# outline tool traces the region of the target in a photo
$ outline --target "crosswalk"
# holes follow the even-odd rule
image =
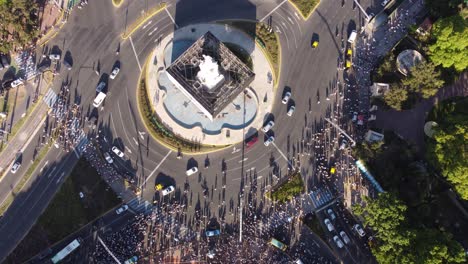
[[[283,212],[279,213],[280,212],[275,212],[268,217],[263,219],[261,223],[259,224],[258,229],[261,235],[265,236],[266,237],[270,237],[274,230],[279,227],[290,223],[291,222],[287,220],[291,218],[287,213]]]
[[[152,204],[145,200],[140,199],[139,197],[135,197],[126,204],[134,211],[138,213],[148,214],[152,212],[153,207]]]
[[[318,189],[313,191],[312,191],[308,194],[312,202],[312,204],[315,210],[316,210],[333,200],[334,198],[329,188],[327,187],[322,187]]]
[[[46,104],[51,108],[55,103],[57,101],[57,97],[58,97],[56,93],[50,88],[49,89],[45,95],[43,99]]]

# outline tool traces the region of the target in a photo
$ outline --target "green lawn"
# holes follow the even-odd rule
[[[71,173],[55,195],[51,202],[27,235],[9,257],[7,263],[20,263],[35,255],[47,247],[59,241],[106,212],[121,203],[121,202],[107,184],[97,173],[97,171],[82,157],[78,162]],[[83,200],[79,196],[80,190],[85,196]]]
[[[271,199],[283,203],[281,202],[286,202],[290,200],[294,197],[304,192],[304,184],[300,173],[296,173],[290,177],[286,182],[277,187],[271,192],[267,194]]]

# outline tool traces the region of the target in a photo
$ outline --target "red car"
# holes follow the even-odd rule
[[[258,140],[258,137],[256,136],[254,136],[250,138],[246,143],[246,148],[248,149],[254,145]]]

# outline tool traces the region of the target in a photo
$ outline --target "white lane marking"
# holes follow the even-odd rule
[[[141,139],[144,140],[144,135],[147,133],[143,131],[143,132],[138,131],[139,134]]]
[[[80,158],[80,156],[78,152],[77,152],[75,148],[73,148],[73,151],[78,159]]]
[[[149,32],[148,36],[150,36],[159,28],[157,27],[154,29],[150,32]]]
[[[248,158],[244,158],[243,160],[238,161],[238,163],[241,163],[247,160],[248,160]]]
[[[41,174],[42,172],[49,162],[48,159],[44,164],[40,170]]]
[[[172,152],[172,150],[169,150],[169,151],[166,155],[155,168],[145,180],[140,186],[140,188],[148,181],[162,164]]]
[[[62,179],[65,174],[65,172],[62,172],[62,173],[56,182],[57,185]]]
[[[140,71],[141,73],[142,69],[141,64],[140,64],[137,53],[134,46],[131,35],[129,38],[130,40],[131,45],[135,55],[136,60],[138,64]]]
[[[131,149],[126,146],[125,145],[125,149],[131,154],[132,153]]]
[[[48,176],[49,179],[53,174],[54,170],[55,172],[56,166],[54,166]]]
[[[279,148],[273,141],[272,144],[277,150],[284,159],[289,163],[289,161],[287,157]]]
[[[176,27],[177,29],[178,27],[178,26],[175,21],[174,19],[167,9],[167,7],[165,10],[169,17],[172,21]]]
[[[282,2],[276,7],[271,11],[264,17],[259,21],[262,22],[279,8],[286,2],[289,0],[285,0]]]
[[[295,16],[299,19],[301,19],[297,12],[294,12]]]
[[[132,137],[133,140],[138,147],[139,145],[139,144],[137,140],[136,141],[135,137]]]
[[[287,17],[288,19],[291,23],[292,24],[294,25],[295,24],[293,20],[292,21],[291,17],[287,16],[289,17]]]
[[[99,241],[103,246],[105,249],[114,260],[116,263],[121,264],[121,263],[109,249],[106,245],[101,239],[98,235],[97,237]]]
[[[151,19],[148,23],[143,26],[143,30],[144,29],[152,23],[152,21]]]
[[[278,26],[275,26],[276,30],[277,33],[281,34],[281,32]]]

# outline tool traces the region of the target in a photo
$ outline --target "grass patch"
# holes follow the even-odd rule
[[[146,88],[146,84],[145,79],[142,79],[141,78],[137,95],[139,107],[145,123],[153,137],[163,144],[170,148],[182,151],[183,152],[195,152],[210,151],[220,149],[226,146],[204,145],[196,142],[192,142],[185,139],[174,134],[173,132],[166,128],[155,112],[149,100]]]
[[[279,75],[280,57],[279,42],[279,38],[274,32],[269,30],[265,24],[246,21],[224,21],[221,23],[230,25],[246,33],[252,37],[265,51],[267,57],[273,69],[274,79],[275,77],[275,83],[278,83]]]
[[[248,53],[243,49],[239,46],[235,44],[225,42],[224,45],[234,54],[245,64],[253,71],[253,63],[252,59]]]
[[[59,241],[95,219],[112,208],[121,203],[115,194],[97,172],[83,157],[78,162],[69,176],[57,192],[47,208],[39,218],[28,234],[20,243],[8,258],[7,262],[12,263],[20,263],[28,259],[53,244]],[[80,190],[85,196],[83,200],[79,196]]]
[[[275,189],[267,194],[268,197],[275,201],[277,201],[281,203],[286,202],[290,200],[294,197],[304,192],[304,184],[300,173],[295,173],[294,175],[290,176],[288,180],[280,185],[280,186],[275,187]]]
[[[320,0],[288,0],[300,11],[301,15],[305,18],[308,18],[311,14],[312,12],[315,8],[320,2]]]

